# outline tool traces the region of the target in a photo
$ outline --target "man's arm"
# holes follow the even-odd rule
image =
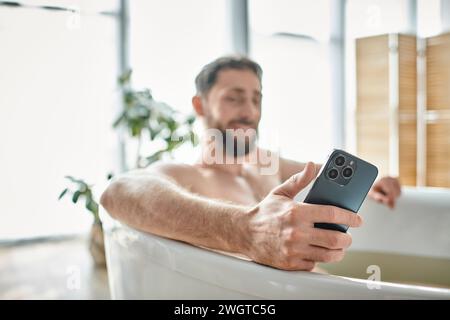
[[[312,270],[317,262],[336,262],[343,258],[345,249],[351,244],[351,236],[341,232],[314,228],[314,224],[318,222],[345,224],[357,228],[362,222],[360,217],[346,210],[331,206],[314,205],[294,202],[293,197],[315,178],[315,167],[311,162],[300,174],[296,174],[274,189],[258,204],[251,208],[223,203],[191,194],[171,180],[170,176],[161,172],[150,174],[129,174],[115,180],[107,189],[101,197],[101,203],[111,216],[137,229],[201,246],[244,254],[256,262],[282,269],[295,270]]]
[[[224,203],[195,195],[180,187],[170,175],[177,169],[168,165],[159,167],[149,172],[137,171],[126,174],[111,183],[101,197],[100,202],[112,217],[121,221],[134,228],[147,232],[166,237],[212,248],[235,252],[242,252],[248,245],[245,238],[239,236],[246,233],[236,229],[245,226],[240,221],[250,208]]]

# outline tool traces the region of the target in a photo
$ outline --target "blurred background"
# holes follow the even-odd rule
[[[92,217],[81,204],[71,205],[69,198],[56,199],[69,182],[64,176],[70,175],[87,181],[95,200],[106,183],[108,173],[116,174],[131,167],[134,143],[124,130],[113,128],[113,124],[126,103],[123,98],[128,89],[117,81],[119,77],[132,68],[132,86],[138,90],[150,88],[153,100],[164,102],[178,114],[192,114],[191,98],[195,92],[194,79],[202,66],[221,55],[234,53],[247,54],[263,67],[263,113],[260,130],[260,145],[279,151],[282,156],[300,161],[323,162],[332,148],[344,148],[379,165],[381,173],[399,175],[405,185],[420,188],[450,188],[450,35],[450,0],[125,0],[79,1],[24,0],[0,2],[0,167],[2,171],[0,189],[0,298],[108,298],[106,270],[93,268],[85,240],[92,224]],[[175,158],[188,162],[195,160],[197,149],[187,144],[172,152]],[[192,130],[200,134],[198,124],[194,122]]]

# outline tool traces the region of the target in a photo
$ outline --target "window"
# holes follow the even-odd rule
[[[417,0],[417,24],[418,22],[417,30],[418,36],[423,38],[438,35],[441,31],[443,26],[441,25],[441,0]]]
[[[164,101],[176,109],[185,113],[192,112],[191,98],[195,93],[194,78],[205,64],[224,54],[226,50],[225,37],[225,1],[198,0],[194,2],[188,1],[166,0],[139,0],[130,2],[130,62],[133,69],[133,83],[139,87],[147,87],[151,89],[155,99]]]
[[[63,177],[68,174],[83,178],[92,183],[104,182],[107,173],[114,168],[116,156],[114,134],[111,128],[114,114],[117,70],[116,40],[117,20],[112,16],[89,13],[78,15],[67,11],[42,9],[37,7],[14,7],[0,6],[0,86],[2,90],[0,97],[0,118],[2,122],[0,129],[0,163],[2,173],[0,212],[1,218],[0,239],[80,232],[93,222],[83,208],[70,204],[68,199],[58,202],[56,197],[67,184]],[[61,2],[50,2],[45,4],[61,5]]]
[[[213,1],[205,0],[188,1],[166,0],[136,0],[130,2],[130,63],[133,70],[133,85],[139,88],[150,88],[155,99],[163,101],[182,113],[187,114],[193,112],[191,100],[195,92],[195,77],[204,65],[227,53],[229,45],[226,41],[228,36],[226,18],[226,0]],[[193,153],[192,146],[185,144],[174,152],[174,157],[186,162],[195,161],[198,155],[198,148]],[[151,149],[153,145],[145,146],[143,149]],[[197,132],[201,124],[197,123]]]
[[[350,39],[388,33],[393,33],[409,31],[409,24],[408,16],[409,0],[347,0],[347,37]]]
[[[279,147],[282,156],[300,161],[324,161],[332,146],[330,62],[329,57],[329,42],[330,10],[328,1],[279,1],[271,0],[269,1],[249,1],[250,44],[251,56],[263,67],[263,112],[261,124],[261,143]]]

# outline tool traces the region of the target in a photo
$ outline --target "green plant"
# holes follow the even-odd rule
[[[138,145],[135,163],[135,168],[140,168],[145,167],[156,161],[161,159],[164,154],[171,154],[175,149],[188,142],[195,146],[198,140],[193,130],[193,125],[195,118],[193,115],[183,116],[168,105],[162,102],[156,101],[153,97],[149,89],[135,90],[131,87],[131,77],[132,71],[130,70],[119,77],[119,82],[123,95],[123,102],[124,108],[112,125],[114,128],[125,127],[131,138],[138,138]],[[85,208],[93,214],[95,224],[100,222],[98,211],[99,206],[93,195],[92,186],[81,179],[77,179],[70,176],[65,177],[77,186],[76,187],[66,188],[60,193],[59,200],[68,193],[72,194],[72,202],[75,203],[81,198],[85,198]],[[156,150],[150,155],[141,155],[141,148],[145,132],[147,132],[151,141],[160,140],[164,142],[164,147]],[[112,178],[112,174],[108,174],[108,179]]]
[[[165,154],[169,154],[177,148],[186,142],[190,142],[194,147],[197,143],[197,139],[193,131],[193,124],[196,118],[192,115],[183,118],[181,114],[165,103],[157,101],[154,99],[149,89],[137,90],[132,89],[130,84],[132,71],[130,70],[119,78],[119,83],[122,89],[123,95],[123,102],[124,108],[115,121],[112,127],[117,128],[121,126],[125,127],[129,133],[131,137],[138,139],[138,143],[135,166],[137,168],[145,167],[158,160]],[[154,152],[150,155],[144,156],[141,155],[141,149],[143,138],[145,133],[147,133],[151,141],[160,140],[164,141],[165,147]]]
[[[85,208],[92,214],[94,219],[94,223],[100,223],[98,211],[99,205],[95,200],[93,196],[92,189],[92,185],[89,185],[84,181],[80,179],[77,179],[71,176],[66,176],[65,178],[72,182],[75,186],[71,188],[65,188],[61,193],[58,198],[59,200],[68,194],[72,194],[72,201],[75,205],[81,198],[85,198]]]
[[[170,154],[177,148],[187,142],[189,142],[193,145],[197,145],[197,139],[192,129],[195,118],[191,115],[186,117],[183,117],[171,107],[164,103],[154,100],[152,95],[149,89],[139,90],[132,89],[131,84],[131,69],[119,78],[119,82],[122,92],[124,109],[113,123],[113,128],[125,128],[131,137],[137,139],[138,144],[135,162],[135,168],[141,168],[147,166],[156,161],[162,158],[163,154]],[[103,230],[99,214],[99,204],[95,199],[92,190],[92,186],[81,179],[77,179],[71,176],[66,176],[67,179],[72,182],[72,186],[64,189],[58,197],[59,200],[68,194],[72,194],[72,202],[76,204],[82,197],[85,201],[85,207],[93,216],[94,220],[94,224],[91,229],[90,242],[89,248],[94,261],[97,266],[106,266],[103,238]],[[141,155],[141,148],[146,132],[151,142],[157,140],[164,141],[163,147],[156,150],[149,155]],[[108,174],[108,179],[112,178],[112,174]]]

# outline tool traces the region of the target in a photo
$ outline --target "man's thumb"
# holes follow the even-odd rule
[[[283,183],[277,187],[272,191],[273,194],[286,196],[292,199],[316,177],[317,173],[315,164],[312,162],[308,162],[302,171],[292,176]]]

